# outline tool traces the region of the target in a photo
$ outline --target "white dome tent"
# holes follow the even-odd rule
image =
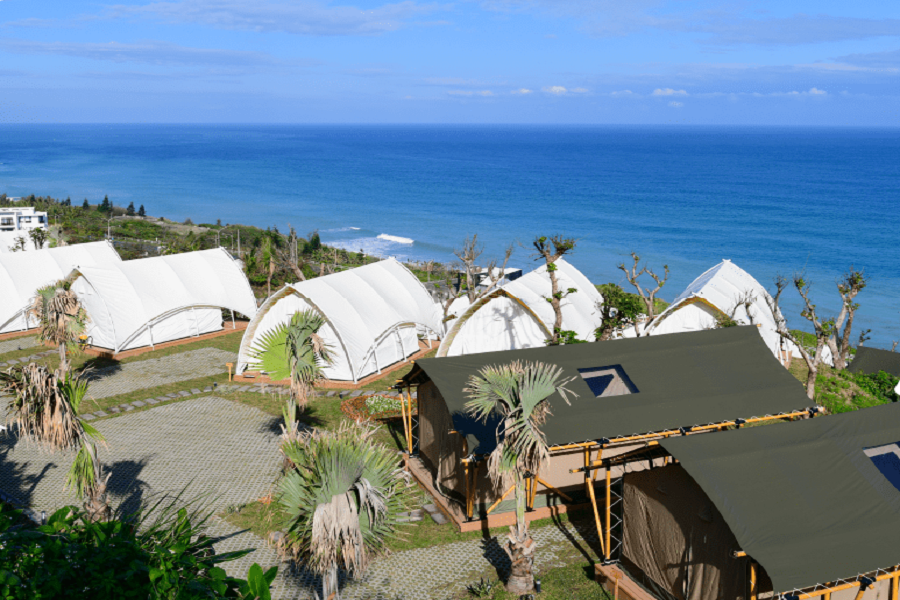
[[[26,252],[0,253],[0,334],[22,331],[36,327],[39,323],[28,313],[37,290],[67,277],[73,268],[80,266],[97,266],[121,263],[121,258],[109,242],[101,241]]]
[[[647,336],[715,328],[717,315],[730,315],[742,298],[749,296],[752,300],[749,307],[739,306],[733,318],[742,325],[756,325],[761,335],[775,357],[781,362],[785,361],[784,351],[793,351],[793,345],[783,340],[777,332],[775,320],[767,304],[770,295],[760,283],[747,272],[726,259],[697,277],[672,303],[664,312],[657,316],[647,329]]]
[[[80,267],[72,271],[72,286],[90,317],[86,333],[92,346],[111,349],[114,353],[222,330],[222,309],[228,309],[252,318],[256,313],[255,297],[240,266],[223,248],[128,261],[105,267]]]
[[[451,306],[449,314],[458,317],[448,322],[447,331],[437,353],[437,357],[456,356],[475,353],[540,347],[551,337],[555,316],[551,305],[546,299],[551,295],[551,283],[545,265],[505,285],[470,305],[465,298],[457,299]],[[562,300],[563,329],[574,331],[580,340],[595,341],[595,329],[602,323],[598,305],[604,300],[596,288],[581,272],[563,259],[558,259],[556,263],[561,290],[573,288],[577,291]]]
[[[297,312],[312,309],[324,315],[326,322],[319,333],[333,350],[334,362],[323,370],[326,377],[332,380],[356,382],[393,364],[406,359],[419,350],[419,334],[436,339],[441,329],[440,311],[419,279],[396,260],[391,258],[372,264],[285,286],[266,301],[248,326],[241,344],[236,373],[243,374],[248,368],[257,339],[290,319]]]

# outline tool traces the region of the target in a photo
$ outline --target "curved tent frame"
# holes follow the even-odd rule
[[[767,344],[779,360],[783,359],[777,355],[781,349],[791,351],[792,347],[777,334],[775,321],[766,303],[769,293],[755,278],[729,260],[725,259],[696,278],[672,303],[665,311],[656,317],[646,330],[647,335],[671,333],[682,331],[695,330],[695,328],[688,328],[671,331],[659,331],[673,315],[692,305],[699,304],[716,314],[727,316],[728,312],[742,294],[749,291],[755,295],[753,306],[758,315],[754,315],[755,322]],[[743,324],[751,324],[743,316],[738,313],[737,320]]]
[[[100,266],[121,263],[121,259],[109,240],[26,252],[6,253],[0,254],[0,333],[26,330],[33,327],[28,312],[38,289],[66,278],[73,268],[80,266]]]
[[[437,357],[449,357],[454,342],[469,321],[481,310],[488,310],[492,301],[505,297],[518,305],[548,339],[552,336],[552,328],[555,316],[545,299],[550,295],[550,280],[546,273],[546,266],[542,266],[524,276],[509,283],[478,300],[467,308],[459,317],[452,321],[438,350]],[[588,312],[595,309],[595,305],[604,299],[586,277],[572,265],[563,259],[556,260],[557,273],[563,276],[569,283],[564,282],[566,287],[571,283],[578,292],[562,301],[564,311],[574,310],[582,321],[575,329],[581,329],[575,333],[589,341],[594,341],[594,330],[601,325],[599,317],[595,318]],[[545,287],[546,297],[541,291]],[[519,348],[503,348],[509,350]]]
[[[367,375],[366,368],[373,361],[378,373],[388,364],[381,364],[378,359],[378,348],[392,335],[396,335],[400,356],[406,358],[417,351],[417,347],[408,352],[400,333],[404,327],[420,327],[436,339],[440,336],[440,316],[437,308],[421,281],[396,260],[391,258],[373,264],[285,286],[264,302],[248,326],[241,343],[236,373],[241,374],[248,369],[254,344],[259,336],[273,328],[271,324],[263,331],[263,320],[278,303],[290,297],[297,297],[325,318],[349,369],[349,378],[355,383]],[[365,302],[355,303],[351,300],[364,296]],[[354,346],[366,346],[362,352],[352,350]],[[377,324],[379,328],[374,331],[368,328]]]
[[[93,338],[100,331],[103,339],[111,341],[110,347],[115,354],[132,348],[142,334],[148,333],[151,347],[166,341],[201,335],[197,311],[228,310],[240,313],[252,318],[256,313],[256,300],[251,288],[238,263],[222,248],[128,261],[112,267],[75,268],[69,276],[74,289],[91,317],[87,334]],[[186,311],[193,312],[195,330],[182,329],[174,337],[170,334],[163,339],[154,339],[154,327]],[[101,308],[105,319],[98,319]]]

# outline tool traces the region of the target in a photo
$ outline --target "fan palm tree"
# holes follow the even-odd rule
[[[79,337],[84,331],[89,319],[77,296],[69,287],[69,282],[62,281],[39,289],[30,311],[39,321],[38,339],[42,342],[58,346],[60,362],[60,368],[63,373],[68,371],[67,349],[76,350]]]
[[[510,557],[512,565],[507,591],[518,596],[529,592],[534,588],[533,565],[533,554],[536,546],[528,531],[525,515],[526,502],[525,481],[528,474],[537,474],[549,459],[548,446],[541,427],[550,413],[549,397],[556,392],[569,404],[568,395],[578,396],[564,387],[575,378],[561,380],[562,368],[537,362],[528,364],[516,361],[507,365],[487,366],[470,378],[466,390],[470,399],[466,406],[467,412],[476,419],[486,422],[493,415],[499,415],[501,419],[497,432],[497,446],[487,460],[488,471],[495,484],[499,484],[505,477],[512,476],[515,484],[516,524],[510,527],[509,542],[505,549]]]
[[[97,445],[106,443],[99,431],[78,417],[81,404],[85,397],[88,385],[88,381],[80,376],[59,370],[52,372],[44,366],[32,363],[22,367],[0,373],[0,390],[10,393],[12,397],[7,408],[7,424],[16,426],[20,435],[27,441],[36,443],[53,452],[77,449],[76,455],[67,477],[66,486],[75,490],[79,498],[83,499],[86,512],[93,521],[108,520],[111,514],[106,493],[109,474],[104,478],[102,466],[98,456]]]
[[[377,428],[372,426],[345,422],[336,430],[313,430],[299,434],[297,439],[283,441],[281,450],[294,466],[279,482],[280,502],[287,514],[286,533],[280,549],[322,577],[322,600],[340,600],[339,576],[340,568],[352,576],[362,575],[372,558],[383,549],[386,539],[394,534],[399,523],[399,513],[407,509],[410,487],[408,478],[398,463],[396,453],[372,440]]]
[[[291,394],[285,413],[286,424],[290,427],[299,416],[299,410],[304,407],[314,392],[314,385],[324,379],[323,369],[333,362],[333,353],[318,333],[327,320],[315,310],[310,309],[293,314],[291,320],[262,335],[251,351],[250,367],[267,373],[274,381],[291,378]]]

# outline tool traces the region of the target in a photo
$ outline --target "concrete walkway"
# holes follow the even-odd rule
[[[152,388],[227,372],[226,362],[236,362],[236,354],[215,348],[204,348],[159,358],[137,361],[91,371],[89,376],[92,381],[88,394],[94,398],[102,398],[130,393],[138,390]]]

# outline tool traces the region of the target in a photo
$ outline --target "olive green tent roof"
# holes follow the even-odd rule
[[[747,554],[764,568],[771,579],[776,592],[785,593],[900,565],[900,493],[863,450],[900,441],[900,404],[892,404],[793,423],[741,429],[714,434],[670,438],[659,443],[675,457],[712,500]],[[888,472],[897,480],[900,473],[889,470],[900,463],[900,457],[889,456]]]
[[[888,373],[896,377],[900,377],[900,353],[892,352],[887,350],[865,347],[859,347],[853,359],[848,366],[848,371],[854,373],[875,374],[881,371]]]
[[[568,406],[557,394],[550,398],[552,413],[543,428],[549,444],[555,445],[621,437],[795,411],[812,405],[802,386],[773,356],[755,327],[747,326],[657,336],[419,360],[403,381],[414,384],[430,380],[436,385],[445,401],[458,431],[469,436],[469,448],[476,453],[487,453],[495,446],[495,428],[482,426],[465,416],[466,395],[463,391],[470,377],[487,365],[507,364],[515,360],[543,362],[561,366],[565,377],[575,377],[567,387],[578,395]],[[615,366],[619,365],[638,391],[632,394],[597,398],[580,375],[580,370]]]

